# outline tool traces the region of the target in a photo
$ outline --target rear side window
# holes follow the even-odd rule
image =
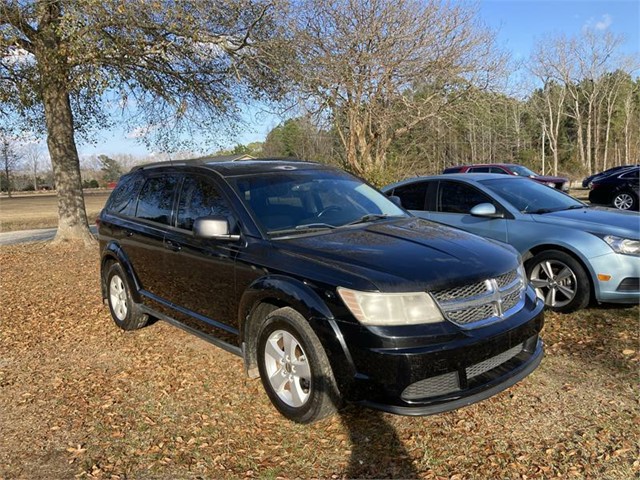
[[[484,166],[482,167],[473,167],[468,170],[469,173],[488,173],[492,172],[492,167]]]
[[[446,168],[443,170],[443,174],[455,173],[459,173],[462,169],[464,167],[458,166],[454,167],[450,167]]]
[[[166,225],[169,225],[171,220],[172,204],[177,184],[177,179],[175,176],[163,175],[149,178],[144,185],[139,195],[136,212],[136,217]]]
[[[403,207],[409,210],[425,210],[425,201],[428,184],[425,182],[419,182],[394,188],[394,196],[400,197]]]
[[[121,178],[111,195],[105,208],[108,213],[130,216],[134,215],[137,195],[143,182],[143,178],[139,175],[134,175],[130,176],[126,176]]]
[[[209,180],[203,177],[188,177],[184,180],[178,208],[177,228],[192,230],[195,219],[206,216],[222,216],[230,220],[232,215],[230,210],[226,202],[220,195],[215,185]]]

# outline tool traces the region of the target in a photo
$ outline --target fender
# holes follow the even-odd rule
[[[115,260],[121,265],[127,275],[127,279],[133,299],[136,303],[142,303],[142,299],[139,293],[141,289],[140,283],[126,254],[116,240],[112,240],[107,243],[102,253],[101,266],[101,273],[107,260]],[[103,298],[106,298],[106,286],[104,276],[102,279],[102,292]]]
[[[333,314],[318,294],[314,291],[312,286],[303,281],[282,275],[269,275],[257,279],[245,290],[240,301],[238,311],[238,321],[241,338],[244,338],[246,321],[252,312],[255,306],[264,300],[269,299],[288,305],[295,309],[308,319],[315,317],[328,318],[333,318]]]
[[[355,368],[353,361],[332,313],[313,285],[303,281],[282,275],[269,275],[255,280],[246,290],[240,301],[239,312],[240,337],[242,341],[246,368],[250,375],[256,360],[256,345],[258,328],[259,324],[250,322],[252,313],[263,300],[281,306],[289,306],[297,311],[306,318],[312,328],[323,344],[340,389],[345,390],[352,380],[355,373]]]

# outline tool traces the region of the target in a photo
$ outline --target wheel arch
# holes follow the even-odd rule
[[[126,279],[129,283],[131,294],[134,301],[140,303],[142,300],[139,293],[141,286],[139,281],[136,276],[132,265],[121,246],[116,241],[110,241],[105,247],[102,253],[100,268],[101,276],[101,290],[103,299],[107,298],[107,288],[105,274],[107,270],[107,266],[111,263],[120,263],[128,278]]]
[[[285,276],[274,275],[260,278],[254,281],[242,296],[239,307],[239,314],[240,335],[246,371],[249,377],[254,378],[259,376],[257,364],[258,336],[263,321],[271,312],[283,307],[291,307],[302,315],[309,324],[322,343],[336,377],[341,377],[344,370],[344,365],[352,364],[352,360],[337,328],[334,324],[333,314],[321,297],[308,283]],[[336,378],[340,385],[342,379]]]
[[[591,299],[595,298],[594,272],[588,263],[579,253],[564,245],[545,243],[532,247],[522,255],[524,265],[536,255],[545,251],[556,250],[564,253],[570,256],[579,263],[581,267],[586,271],[589,284],[589,288]]]

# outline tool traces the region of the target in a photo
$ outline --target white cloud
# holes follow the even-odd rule
[[[601,20],[595,23],[595,29],[598,30],[604,30],[608,28],[612,23],[612,19],[611,15],[607,14],[604,14],[601,19]]]
[[[594,30],[603,31],[607,29],[612,25],[613,21],[613,17],[608,14],[603,14],[599,20],[595,20],[592,16],[589,20],[587,20],[583,26],[583,30],[596,29]]]

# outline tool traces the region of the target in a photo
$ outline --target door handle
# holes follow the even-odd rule
[[[165,248],[169,250],[174,251],[176,252],[181,250],[181,248],[182,248],[180,244],[172,241],[170,240],[165,240]]]

